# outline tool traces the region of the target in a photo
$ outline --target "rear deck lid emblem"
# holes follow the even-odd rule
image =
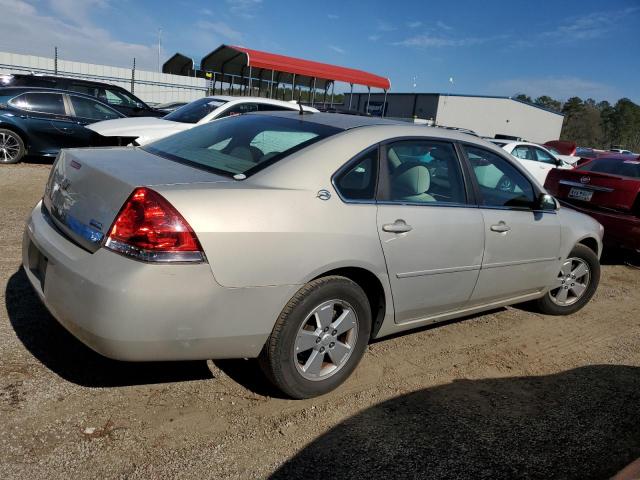
[[[589,183],[590,181],[590,177],[588,176],[584,176],[580,178],[580,182],[584,184]]]
[[[328,190],[324,189],[320,189],[317,194],[317,198],[322,199],[320,200],[326,201],[330,199],[331,198],[331,194]]]

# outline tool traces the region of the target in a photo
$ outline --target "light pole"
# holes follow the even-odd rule
[[[158,58],[158,72],[162,74],[161,65],[161,42],[162,28],[158,28],[158,53],[157,51]]]

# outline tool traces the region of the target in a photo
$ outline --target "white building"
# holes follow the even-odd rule
[[[389,118],[418,118],[431,120],[439,125],[470,129],[482,136],[493,137],[497,134],[513,136],[539,143],[559,139],[564,118],[562,114],[507,97],[441,94],[437,93],[389,93],[386,100],[385,116]],[[384,94],[372,93],[369,99],[369,113],[375,115],[382,113]],[[367,110],[368,93],[354,93],[351,102],[351,109],[362,112]],[[349,94],[345,94],[344,108],[349,109]]]

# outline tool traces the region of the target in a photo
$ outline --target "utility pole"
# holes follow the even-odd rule
[[[162,74],[161,63],[161,44],[162,28],[159,28],[158,31],[158,72]]]

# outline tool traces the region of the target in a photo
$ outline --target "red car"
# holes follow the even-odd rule
[[[545,180],[545,188],[563,204],[593,217],[605,227],[604,242],[610,246],[626,248],[640,252],[640,157],[625,155],[608,154],[588,161],[573,169],[552,169]]]

